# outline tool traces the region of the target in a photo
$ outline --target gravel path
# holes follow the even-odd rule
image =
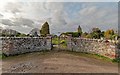
[[[3,73],[118,73],[118,65],[116,63],[106,62],[98,59],[85,57],[86,56],[77,56],[69,53],[63,52],[48,52],[45,54],[46,53],[34,52],[36,53],[32,53],[21,55],[16,56],[5,58],[7,59],[3,59],[2,70]]]

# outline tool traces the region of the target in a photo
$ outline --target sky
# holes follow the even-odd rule
[[[51,34],[55,34],[65,32],[76,31],[78,26],[80,25],[82,28],[84,32],[89,32],[93,27],[97,27],[101,29],[102,30],[112,29],[117,30],[118,26],[118,1],[120,0],[33,0],[1,0],[0,3],[0,28],[7,29],[11,29],[16,30],[22,33],[28,34],[33,28],[37,28],[40,29],[44,22],[45,23],[47,21],[49,23],[50,29]]]

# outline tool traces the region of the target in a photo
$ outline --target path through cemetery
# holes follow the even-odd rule
[[[112,63],[112,62],[105,61],[98,59],[93,58],[79,55],[72,54],[68,52],[58,51],[59,52],[53,51],[49,52],[37,52],[24,54],[16,56],[14,56],[3,59],[2,70],[4,72],[10,72],[8,73],[14,72],[18,72],[22,73],[20,72],[29,73],[118,73],[118,67],[116,63]]]

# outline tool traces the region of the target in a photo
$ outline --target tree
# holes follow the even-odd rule
[[[107,30],[104,34],[105,38],[108,39],[113,39],[114,31],[113,29],[111,29]]]
[[[21,33],[19,36],[20,37],[26,37],[28,35],[24,34]]]
[[[65,35],[71,34],[73,38],[74,37],[79,37],[79,33],[77,32],[68,32],[64,33],[61,33]]]
[[[101,33],[101,37],[104,37],[104,33],[106,32],[102,31]]]
[[[77,32],[73,32],[72,35],[72,37],[77,37],[81,36],[81,34]]]
[[[82,29],[79,24],[78,29],[78,33],[80,37],[82,33]]]
[[[16,37],[19,37],[21,34],[22,33],[18,33],[17,32]]]
[[[86,34],[86,38],[92,38],[91,34],[88,34],[87,36]]]
[[[81,36],[81,37],[86,38],[87,38],[88,33],[86,32],[84,32]]]
[[[98,28],[93,28],[91,33],[90,33],[92,38],[99,39],[100,39],[101,35],[101,30]]]
[[[42,36],[47,36],[45,35],[50,34],[49,30],[49,26],[48,22],[45,22],[42,26],[41,30],[40,31],[40,32]]]

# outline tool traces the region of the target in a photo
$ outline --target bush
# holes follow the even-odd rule
[[[61,40],[60,44],[64,45],[62,46],[67,46],[67,44],[66,40]]]
[[[79,37],[81,34],[78,32],[65,32],[67,33],[62,33],[66,35],[71,34],[73,38],[74,37]]]
[[[4,54],[0,54],[0,59],[2,59],[6,57],[8,57]]]
[[[52,40],[52,44],[57,45],[59,44],[59,42],[58,38],[53,38]]]
[[[113,59],[112,62],[115,62],[120,63],[120,58],[115,58],[117,59]]]
[[[65,40],[61,40],[60,44],[61,42],[61,44],[65,43]]]

